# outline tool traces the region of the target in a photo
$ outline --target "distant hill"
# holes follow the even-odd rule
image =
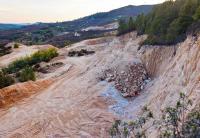
[[[54,23],[39,23],[31,25],[23,26],[18,26],[10,25],[10,29],[12,29],[13,30],[5,29],[5,28],[9,28],[9,25],[5,26],[4,24],[4,31],[0,29],[0,41],[17,41],[21,43],[28,44],[43,44],[47,43],[52,44],[58,46],[64,46],[64,45],[80,41],[84,39],[92,38],[97,37],[103,36],[106,32],[113,31],[113,29],[110,30],[82,31],[85,28],[93,26],[100,26],[108,24],[116,21],[121,18],[126,18],[131,16],[133,17],[138,15],[142,13],[146,14],[150,12],[152,10],[153,6],[154,5],[150,5],[134,6],[131,5],[124,7],[107,12],[98,13],[78,19],[71,21],[62,22]]]
[[[107,12],[96,13],[96,14],[84,17],[70,22],[63,22],[63,24],[68,23],[66,24],[70,24],[70,26],[75,28],[76,29],[80,29],[85,27],[94,26],[104,25],[112,22],[117,20],[121,18],[124,18],[132,16],[136,16],[142,13],[146,14],[150,12],[152,10],[153,6],[154,5],[146,5],[136,6],[131,5],[127,6],[117,9]],[[78,28],[77,26],[78,24]]]
[[[17,29],[21,28],[26,25],[20,24],[4,24],[0,23],[0,30],[4,30]]]

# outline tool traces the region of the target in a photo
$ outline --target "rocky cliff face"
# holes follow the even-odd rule
[[[167,107],[174,106],[178,99],[180,92],[185,93],[189,99],[193,100],[193,107],[200,104],[200,37],[191,37],[189,36],[185,42],[179,44],[172,47],[145,47],[140,50],[140,55],[145,65],[148,72],[152,77],[153,83],[145,88],[145,92],[149,93],[149,97],[147,98],[146,105],[148,105],[155,115],[155,118],[161,118],[162,111]],[[156,131],[152,131],[149,135],[149,137],[154,137],[158,134]]]
[[[179,92],[183,92],[191,98],[195,95],[193,101],[198,103],[198,92],[200,84],[199,80],[200,74],[200,37],[196,39],[192,37],[188,37],[188,39],[184,42],[179,44],[174,47],[152,47],[144,48],[140,55],[147,69],[149,74],[152,76],[154,83],[151,87],[148,87],[148,91],[156,91],[152,95],[153,99],[151,101],[152,104],[161,101],[157,105],[161,106],[164,105],[169,105],[173,103],[172,101],[177,100],[176,96],[178,96]],[[154,99],[159,98],[156,100]]]

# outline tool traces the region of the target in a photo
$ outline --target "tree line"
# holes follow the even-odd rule
[[[148,34],[148,37],[144,43],[145,44],[150,44],[154,45],[159,44],[163,45],[168,44],[174,44],[183,41],[186,37],[187,33],[193,33],[193,34],[200,31],[200,0],[180,0],[172,1],[174,0],[170,0],[155,6],[151,12],[146,15],[142,14],[141,14],[134,19],[132,17],[127,21],[121,21],[120,19],[119,24],[118,35],[120,35],[131,31],[136,30],[139,35],[146,34]]]
[[[128,21],[124,19],[119,20],[118,37],[120,35],[122,35],[132,31],[136,29],[135,26],[135,25],[133,17],[130,17]]]

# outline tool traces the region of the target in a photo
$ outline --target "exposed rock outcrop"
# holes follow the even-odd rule
[[[153,113],[155,119],[161,119],[163,111],[167,107],[175,107],[181,92],[185,94],[188,99],[192,100],[193,106],[189,110],[200,104],[200,45],[200,37],[195,37],[190,36],[183,42],[178,44],[173,47],[166,47],[168,46],[161,47],[157,46],[153,47],[148,47],[141,49],[141,57],[149,73],[153,76],[153,80],[152,84],[145,88],[145,92],[149,95],[144,102]],[[155,128],[151,128],[147,133],[148,137],[159,137],[159,130]],[[174,56],[174,50],[176,50],[176,54]]]

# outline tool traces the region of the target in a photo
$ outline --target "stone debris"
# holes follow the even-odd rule
[[[112,69],[107,69],[104,73],[102,78],[101,79],[101,80],[105,80],[108,82],[114,82],[115,88],[120,91],[123,97],[133,97],[138,95],[143,88],[144,90],[144,85],[145,85],[150,81],[148,78],[147,72],[146,72],[145,68],[142,63],[135,63],[131,65],[127,65],[125,69],[121,71],[117,71]]]
[[[68,52],[68,56],[71,57],[78,57],[88,55],[93,54],[96,52],[94,51],[89,51],[85,49],[81,49],[80,51],[72,51]]]

